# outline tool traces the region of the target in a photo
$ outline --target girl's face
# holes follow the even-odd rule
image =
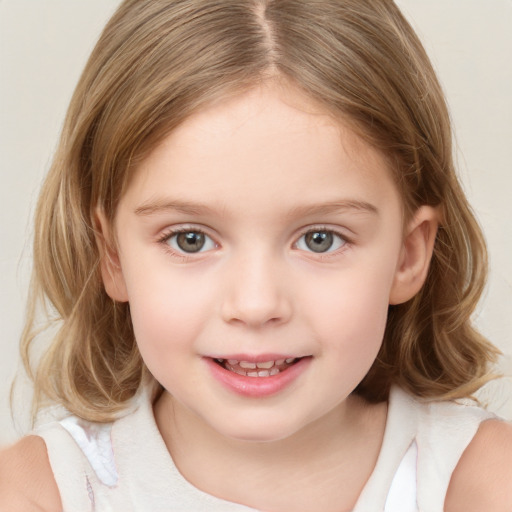
[[[199,422],[228,437],[241,440],[276,440],[286,438],[339,408],[369,370],[379,350],[403,252],[401,201],[383,157],[341,124],[316,109],[295,90],[265,86],[216,105],[193,116],[176,129],[144,160],[120,203],[116,219],[119,265],[112,275],[115,299],[129,301],[137,343],[146,365],[175,401]]]

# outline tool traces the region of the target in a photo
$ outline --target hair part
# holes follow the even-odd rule
[[[408,218],[422,205],[438,206],[443,216],[427,281],[420,293],[408,303],[391,306],[382,348],[373,366],[356,391],[370,401],[384,401],[393,382],[420,397],[445,399],[471,396],[488,378],[489,365],[498,353],[471,325],[471,317],[484,287],[487,261],[484,240],[455,174],[452,156],[450,120],[443,94],[428,58],[415,33],[391,0],[125,0],[106,26],[88,62],[71,101],[57,152],[40,196],[36,214],[33,278],[22,345],[22,358],[35,383],[34,411],[47,400],[58,402],[82,418],[108,422],[121,413],[142,384],[151,378],[139,354],[131,325],[129,305],[113,302],[105,292],[100,275],[95,210],[98,206],[113,223],[117,205],[138,164],[182,121],[209,104],[273,78],[291,83],[387,156]],[[49,304],[60,329],[32,371],[31,349],[37,336],[38,306]]]

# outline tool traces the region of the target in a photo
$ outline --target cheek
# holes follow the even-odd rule
[[[132,320],[136,339],[143,357],[149,364],[148,358],[157,359],[164,359],[173,352],[182,348],[191,348],[198,337],[206,320],[207,311],[211,310],[212,297],[207,286],[194,286],[194,282],[189,279],[185,282],[180,278],[180,274],[172,271],[164,265],[159,267],[154,265],[146,267],[148,271],[142,272],[135,270],[128,273],[127,286]]]
[[[382,294],[372,293],[370,288],[361,287],[348,294],[340,293],[328,304],[317,304],[316,309],[313,313],[321,322],[316,324],[316,334],[321,342],[321,356],[328,364],[324,367],[325,377],[329,376],[329,382],[337,382],[333,389],[354,390],[368,372],[373,364],[381,346],[386,324],[388,307],[386,297]]]
[[[319,294],[309,302],[308,313],[309,322],[313,325],[319,340],[324,340],[324,344],[334,352],[334,357],[338,357],[345,362],[348,358],[355,361],[359,358],[366,364],[365,360],[374,358],[381,345],[386,325],[389,301],[389,296],[393,274],[388,269],[367,267],[362,272],[349,271],[332,279],[328,286],[324,286],[324,293]]]

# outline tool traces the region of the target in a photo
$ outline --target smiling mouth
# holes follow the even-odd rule
[[[224,359],[218,358],[214,359],[215,362],[226,370],[230,371],[242,376],[251,377],[269,377],[277,375],[283,372],[303,358],[291,358],[275,360],[271,360],[262,362],[254,362],[231,359]]]

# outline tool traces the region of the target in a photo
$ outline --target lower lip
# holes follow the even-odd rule
[[[243,376],[231,371],[227,370],[210,358],[205,359],[214,377],[218,381],[230,390],[240,395],[248,397],[260,398],[277,394],[288,386],[302,374],[310,364],[311,357],[304,357],[290,367],[276,375],[265,377],[251,377]]]

